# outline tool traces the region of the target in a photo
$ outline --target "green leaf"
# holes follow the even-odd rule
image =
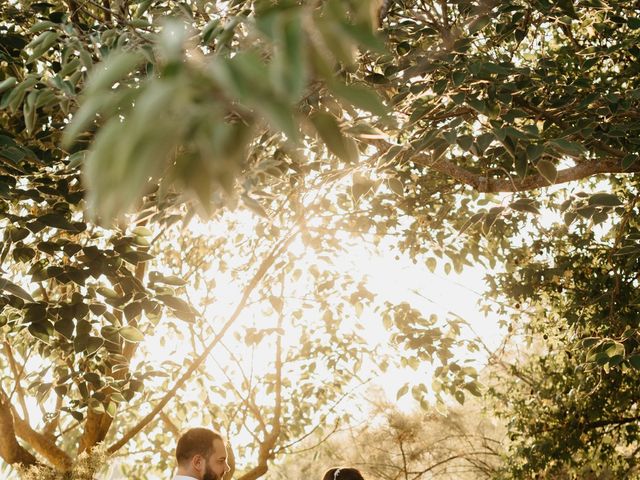
[[[17,83],[17,79],[14,77],[7,77],[1,82],[0,83],[0,93],[1,93],[8,89],[13,87]]]
[[[516,173],[520,178],[524,178],[527,174],[528,170],[529,162],[527,155],[523,155],[521,150],[519,150],[515,157],[515,167]]]
[[[150,276],[150,280],[154,283],[161,283],[174,286],[183,286],[187,284],[185,280],[177,276],[173,275],[169,275],[165,276],[156,272],[151,272]]]
[[[101,295],[109,299],[116,299],[120,298],[120,296],[114,289],[107,287],[102,287],[102,286],[97,288],[96,292]]]
[[[104,343],[104,340],[101,338],[93,336],[90,336],[88,339],[85,350],[84,350],[87,355],[91,355],[95,353]]]
[[[526,148],[526,152],[527,156],[530,161],[534,162],[540,158],[544,152],[544,145],[533,144],[529,144]]]
[[[115,416],[117,412],[117,403],[113,402],[109,402],[107,406],[106,411],[105,413],[111,417],[111,418],[115,418]]]
[[[540,213],[539,209],[535,205],[535,200],[523,198],[517,200],[509,205],[511,209],[518,211],[528,212],[536,214]]]
[[[278,314],[282,313],[283,305],[283,300],[280,298],[273,295],[269,297],[269,301],[273,308]]]
[[[470,97],[472,98],[467,98],[466,103],[472,108],[478,112],[482,114],[486,114],[487,110],[487,108],[486,103],[482,100],[476,98]]]
[[[43,224],[47,226],[69,231],[77,231],[76,227],[67,220],[63,215],[55,213],[48,213],[37,218]]]
[[[557,170],[554,164],[550,161],[544,159],[540,159],[536,164],[536,168],[541,175],[546,179],[549,184],[553,184],[556,182],[558,174]]]
[[[307,80],[307,64],[305,60],[306,50],[305,38],[302,27],[303,23],[301,18],[297,15],[282,15],[283,19],[280,23],[280,28],[278,32],[277,45],[275,56],[271,64],[275,85],[282,95],[289,98],[292,104],[298,102],[306,86]]]
[[[492,18],[488,15],[481,15],[472,21],[469,27],[469,34],[473,34],[481,30],[492,22]]]
[[[485,214],[484,212],[479,212],[470,217],[462,226],[459,230],[458,233],[460,235],[464,233],[468,228],[478,223],[478,222],[484,218]]]
[[[408,392],[409,388],[408,384],[405,384],[397,391],[396,400],[398,400],[402,397],[406,395]]]
[[[48,344],[50,340],[50,337],[54,334],[53,327],[50,322],[44,321],[30,324],[28,328],[29,333],[36,338]]]
[[[353,156],[352,149],[348,146],[346,141],[334,116],[326,112],[317,112],[311,116],[311,120],[317,131],[320,137],[326,145],[330,152],[347,162],[352,163],[358,159]]]
[[[39,58],[50,49],[53,44],[57,41],[60,36],[60,32],[49,31],[45,31],[29,43],[25,48],[32,48],[32,52],[27,59],[27,63],[31,63]]]
[[[621,164],[623,170],[627,170],[632,166],[640,159],[640,155],[629,153],[631,154],[628,154],[622,159]]]
[[[457,144],[457,134],[456,130],[451,130],[442,133],[442,137],[451,145],[453,145]]]
[[[188,303],[181,299],[172,295],[163,295],[157,295],[156,298],[167,306],[173,309],[175,314],[179,318],[183,320],[191,323],[195,321],[196,313]]]
[[[377,73],[373,73],[364,77],[365,80],[370,83],[379,85],[383,84],[387,84],[389,81],[383,74]]]
[[[579,143],[562,138],[558,138],[550,141],[549,144],[554,147],[561,152],[566,153],[571,155],[580,156],[584,154],[585,150],[583,146]]]
[[[614,207],[619,206],[623,204],[616,195],[608,193],[595,193],[589,197],[588,202],[589,206],[602,207]]]
[[[563,217],[564,222],[566,226],[570,226],[577,217],[577,213],[573,212],[566,212]]]
[[[627,19],[627,23],[630,29],[640,29],[640,18],[636,17],[630,17]]]
[[[361,197],[365,195],[371,191],[375,184],[376,183],[368,178],[361,175],[355,174],[352,179],[351,193],[356,203]]]
[[[390,190],[394,193],[399,196],[404,196],[404,185],[401,181],[394,177],[391,177],[387,179],[387,184]]]
[[[132,234],[138,236],[142,236],[144,237],[153,235],[153,233],[149,228],[142,226],[137,226],[132,230]]]
[[[342,98],[357,108],[363,110],[368,111],[376,115],[383,116],[387,114],[388,110],[376,92],[368,87],[357,85],[346,85],[336,82],[332,82],[329,86],[332,91],[338,96]]]
[[[28,32],[33,34],[38,33],[51,28],[55,28],[59,25],[55,23],[50,21],[42,21],[35,24],[30,28],[29,28]]]
[[[636,354],[631,356],[627,359],[632,367],[638,370],[640,370],[640,354]]]
[[[611,342],[611,343],[605,350],[606,355],[611,358],[611,357],[620,356],[624,355],[625,351],[625,348],[623,344],[618,342]]]
[[[473,395],[477,397],[483,396],[482,395],[482,393],[480,389],[480,385],[478,382],[472,381],[474,382],[469,382],[464,385],[464,388],[468,391]]]
[[[458,87],[459,86],[463,84],[465,80],[467,75],[464,71],[454,71],[452,74],[452,79],[454,86]]]
[[[426,265],[430,272],[433,273],[435,270],[437,266],[437,262],[435,258],[431,257],[428,257],[426,260]]]
[[[130,342],[135,343],[142,341],[144,337],[143,333],[137,328],[128,324],[127,326],[121,327],[118,332],[124,339]]]
[[[484,235],[488,235],[492,227],[495,223],[497,220],[499,215],[495,214],[486,214],[484,217],[482,225],[482,231]]]
[[[242,195],[243,202],[250,210],[264,218],[269,218],[268,214],[262,205],[256,200],[252,198],[247,195]]]
[[[54,329],[68,339],[71,340],[73,339],[73,334],[75,327],[74,323],[72,319],[68,318],[69,319],[62,319],[54,323]]]
[[[110,54],[106,61],[96,65],[94,67],[89,74],[86,85],[85,90],[88,99],[104,90],[111,89],[114,83],[119,81],[143,62],[144,58],[140,53],[119,51]]]
[[[462,149],[466,151],[470,150],[470,149],[473,144],[473,137],[469,135],[462,135],[457,137],[457,143]]]
[[[88,404],[90,409],[95,412],[99,414],[103,414],[105,413],[105,409],[103,404],[95,398],[90,398]]]
[[[34,302],[34,300],[30,294],[25,290],[21,287],[10,281],[0,277],[0,289],[8,292],[26,301],[30,302]]]
[[[492,133],[483,133],[476,138],[476,143],[480,154],[482,154],[491,144],[494,141],[495,137]]]

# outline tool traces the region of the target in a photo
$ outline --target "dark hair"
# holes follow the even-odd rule
[[[323,475],[323,480],[364,480],[363,476],[357,469],[353,468],[331,468]]]
[[[187,461],[191,460],[196,455],[200,455],[207,460],[213,453],[213,444],[216,439],[223,441],[222,435],[212,430],[205,428],[192,428],[183,433],[178,440],[176,448],[176,457],[178,464],[182,464]]]

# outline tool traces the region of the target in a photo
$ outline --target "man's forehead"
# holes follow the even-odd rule
[[[222,458],[226,458],[227,454],[226,449],[226,445],[224,441],[216,438],[213,442],[214,450],[214,456]]]

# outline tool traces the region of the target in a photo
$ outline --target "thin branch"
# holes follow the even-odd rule
[[[61,410],[63,406],[63,396],[57,396],[56,403],[54,411],[53,418],[46,423],[43,430],[43,434],[48,437],[55,438],[55,431],[59,428],[60,424]]]
[[[324,425],[324,421],[329,413],[333,412],[339,405],[342,401],[350,396],[355,390],[368,383],[372,379],[367,379],[369,380],[363,381],[354,387],[350,390],[346,392],[333,403],[329,408],[325,414],[321,416],[320,420],[313,428],[303,435],[297,439],[287,444],[282,446],[278,449],[276,453],[278,453],[287,449],[296,444],[301,442],[312,435],[319,428]],[[299,453],[300,451],[290,452],[291,453]]]
[[[399,441],[399,447],[402,457],[403,465],[402,472],[404,476],[405,480],[408,480],[408,473],[409,475],[408,468],[406,454],[404,450],[403,442],[402,440],[402,436],[400,436]]]
[[[171,419],[166,412],[162,411],[159,414],[160,417],[171,432],[174,436],[177,439],[180,435],[180,430]]]
[[[276,339],[275,372],[275,388],[274,386],[275,399],[274,412],[271,421],[271,432],[265,435],[264,439],[259,446],[259,452],[258,465],[253,468],[245,474],[241,476],[238,480],[254,480],[265,474],[268,470],[268,461],[274,457],[274,449],[281,431],[282,401],[282,335],[279,334]],[[280,308],[278,320],[278,329],[282,329],[283,317],[283,304]],[[284,295],[285,281],[283,272],[281,279],[281,287],[280,298],[282,299]]]

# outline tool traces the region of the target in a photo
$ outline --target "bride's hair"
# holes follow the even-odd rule
[[[322,480],[364,480],[363,476],[357,469],[353,468],[330,468],[324,475]]]

